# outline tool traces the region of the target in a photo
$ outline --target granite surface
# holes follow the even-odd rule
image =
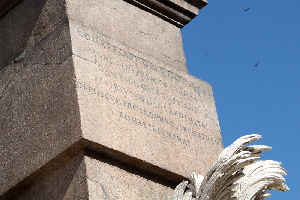
[[[170,71],[169,67],[158,61],[102,35],[97,32],[74,23],[70,23],[74,54],[73,58],[76,76],[76,81],[81,118],[83,137],[95,142],[103,144],[112,148],[175,172],[185,176],[196,167],[193,162],[195,157],[203,158],[197,164],[197,169],[202,173],[209,169],[222,149],[222,144],[212,91],[210,85],[185,73],[176,70]]]
[[[223,148],[212,89],[209,84],[188,74],[182,45],[180,29],[166,20],[123,0],[105,1],[92,0],[88,1],[60,0],[25,0],[20,2],[0,19],[0,54],[0,123],[1,129],[0,144],[0,197],[7,194],[29,177],[64,153],[72,146],[79,144],[85,148],[101,153],[105,152],[106,156],[164,178],[154,180],[120,169],[115,165],[85,155],[73,162],[86,167],[82,174],[90,178],[86,183],[90,195],[102,196],[106,193],[93,193],[95,187],[103,188],[93,182],[99,182],[97,174],[109,174],[116,179],[111,184],[109,180],[101,180],[105,191],[117,198],[126,191],[126,184],[118,186],[120,192],[113,193],[113,185],[118,184],[118,179],[123,176],[122,183],[136,183],[138,189],[144,184],[158,191],[153,197],[164,195],[172,187],[163,181],[170,173],[169,181],[178,183],[179,179],[188,176],[193,170],[203,174],[210,168]],[[38,191],[38,184],[44,185],[48,181],[54,184],[67,169],[77,171],[67,164],[52,175],[41,175],[24,195],[28,198],[38,197],[48,191],[46,184],[44,191]],[[149,195],[151,193],[134,191],[128,196]],[[66,185],[70,184],[71,179],[66,178]],[[83,155],[83,148],[78,155]]]

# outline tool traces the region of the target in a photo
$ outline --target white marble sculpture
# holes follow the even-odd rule
[[[287,185],[283,183],[285,180],[282,175],[286,175],[286,171],[281,166],[280,162],[269,160],[259,160],[262,151],[269,150],[272,148],[268,146],[262,145],[245,146],[261,138],[260,135],[253,134],[244,136],[235,141],[234,143],[222,151],[217,161],[205,177],[192,172],[190,179],[190,184],[187,180],[177,186],[172,196],[168,196],[165,200],[227,200],[231,199],[246,200],[261,200],[271,196],[267,191],[268,190],[288,191],[289,189]]]

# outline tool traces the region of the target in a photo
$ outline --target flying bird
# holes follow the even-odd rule
[[[252,67],[257,67],[259,63],[259,62],[258,60],[257,64],[256,64]]]
[[[249,10],[250,8],[249,6],[247,9],[243,9],[245,12]]]

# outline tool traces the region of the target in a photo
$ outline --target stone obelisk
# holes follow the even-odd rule
[[[192,171],[205,174],[215,161],[223,147],[211,85],[188,74],[184,54],[180,29],[197,15],[199,9],[206,5],[206,0],[5,0],[0,3],[0,153],[0,199],[164,199],[167,194],[171,194],[175,186],[187,178]]]

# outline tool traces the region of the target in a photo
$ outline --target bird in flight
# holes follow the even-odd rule
[[[252,67],[257,67],[259,63],[259,62],[258,60],[257,64],[256,64]]]
[[[245,12],[249,10],[250,8],[249,6],[247,9],[243,9]]]

